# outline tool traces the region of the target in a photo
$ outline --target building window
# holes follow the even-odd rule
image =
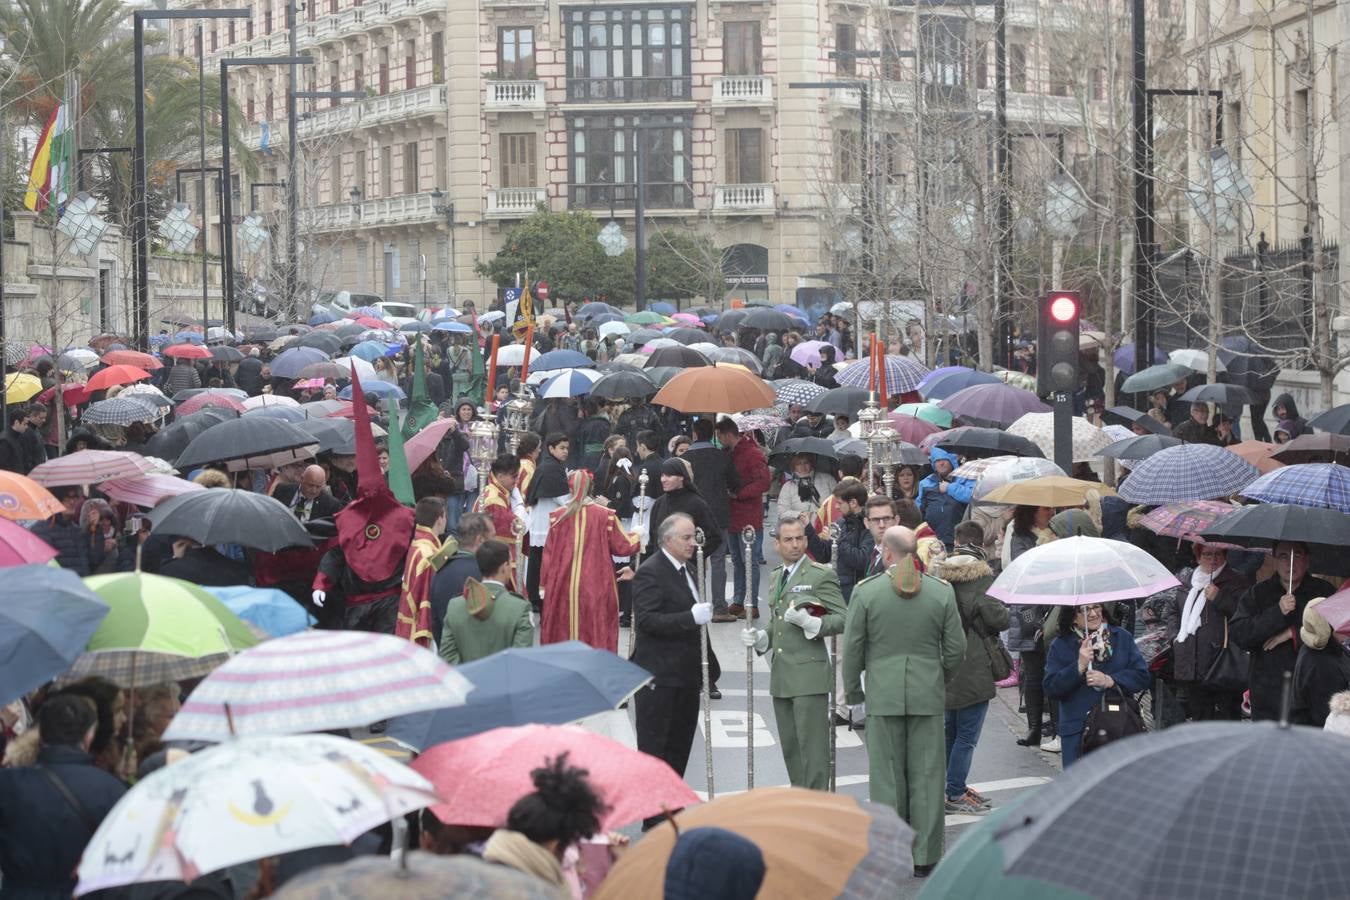
[[[536,134],[532,133],[504,133],[499,136],[499,146],[502,188],[527,188],[536,186]]]
[[[502,79],[523,80],[531,80],[535,78],[534,41],[533,27],[511,27],[498,28],[498,74]]]
[[[846,129],[836,131],[834,144],[835,158],[835,181],[842,184],[856,183],[860,181],[860,174],[861,170],[859,152],[860,144],[859,131]]]
[[[643,7],[566,9],[568,70],[568,100],[581,102],[602,101],[684,100],[690,98],[690,7],[682,6],[661,8]]]
[[[445,82],[444,33],[436,32],[431,37],[432,84],[441,84]]]
[[[254,38],[254,26],[252,18],[246,20],[245,27],[245,40],[250,41]]]
[[[724,26],[723,50],[724,74],[731,76],[749,76],[762,74],[762,56],[761,27],[759,22],[726,22]]]
[[[217,29],[213,26],[210,32],[211,38],[210,38],[211,50],[214,54],[218,49],[218,34]]]
[[[250,94],[247,99],[246,106],[246,117],[249,123],[256,122],[256,111],[255,98]]]
[[[1022,93],[1027,92],[1027,58],[1025,45],[1010,42],[1008,46],[1008,86],[1011,91]]]
[[[1106,70],[1101,67],[1094,67],[1092,70],[1092,99],[1099,102],[1107,100],[1106,75]]]
[[[274,96],[269,83],[265,98],[266,119],[270,121],[274,118]]]
[[[1224,125],[1224,145],[1230,149],[1230,155],[1237,164],[1242,162],[1244,139],[1243,107],[1241,101],[1235,101],[1227,104],[1227,108]]]
[[[440,292],[453,300],[450,296],[450,243],[448,237],[438,237],[437,242],[439,285]]]
[[[726,129],[725,136],[726,184],[765,184],[763,134],[762,129],[753,129]]]
[[[232,19],[228,21],[228,39],[230,44],[233,45],[236,41],[236,21]]]
[[[1070,93],[1070,84],[1071,76],[1063,61],[1052,61],[1049,70],[1049,79],[1048,92],[1051,96],[1060,97],[1067,97]]]
[[[336,94],[341,89],[340,84],[340,65],[338,61],[334,60],[329,62],[329,90]],[[328,102],[330,107],[336,106],[340,102],[337,97],[331,97]]]
[[[641,132],[635,128],[637,116],[574,116],[569,122],[571,205],[586,208],[633,207],[636,165],[635,146],[640,133],[644,150],[644,199],[647,208],[690,208],[693,204],[690,118],[682,115],[643,118]]]
[[[416,74],[416,44],[414,40],[406,40],[405,45],[405,89],[410,90],[414,89],[417,83]]]
[[[857,49],[856,40],[857,30],[856,25],[849,23],[837,23],[835,27],[835,64],[837,73],[851,75],[856,74],[857,62],[854,54]]]
[[[405,195],[418,193],[418,143],[414,141],[405,143],[403,150],[403,182],[402,191]]]
[[[967,83],[966,65],[968,53],[964,19],[949,16],[929,15],[921,20],[921,45],[924,70],[923,79],[925,83],[946,88],[964,88]]]
[[[269,4],[264,7],[264,34],[271,34],[273,29],[273,13],[272,6]]]

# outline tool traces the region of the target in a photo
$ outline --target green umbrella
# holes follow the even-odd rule
[[[934,403],[924,402],[922,403],[907,403],[899,405],[894,412],[898,414],[912,416],[928,422],[941,428],[950,428],[953,424],[953,417],[951,413]]]
[[[144,687],[164,682],[200,677],[208,673],[232,654],[259,643],[250,628],[210,593],[187,581],[139,572],[85,577],[85,584],[111,608],[67,676],[67,680],[97,674],[125,688]]]
[[[651,310],[647,310],[624,317],[624,322],[631,324],[648,325],[662,323],[666,321],[665,317]]]
[[[1166,363],[1149,367],[1128,377],[1121,385],[1121,393],[1150,392],[1168,388],[1180,380],[1186,379],[1191,372],[1187,367],[1172,363]]]
[[[1004,855],[994,837],[1003,826],[1015,820],[1015,811],[1026,794],[1009,804],[995,809],[980,822],[966,831],[929,877],[918,895],[919,900],[935,900],[960,897],[996,897],[1000,900],[1089,900],[1089,896],[1032,878],[1004,874]]]

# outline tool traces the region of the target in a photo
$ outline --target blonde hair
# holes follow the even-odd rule
[[[208,469],[200,472],[193,478],[194,482],[206,488],[229,488],[231,485],[229,478],[226,474],[216,470]]]

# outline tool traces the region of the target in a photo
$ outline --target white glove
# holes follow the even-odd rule
[[[712,603],[703,602],[695,603],[691,608],[691,612],[693,616],[694,622],[697,626],[701,626],[710,622],[713,616]]]
[[[752,648],[759,653],[763,653],[768,647],[768,636],[765,631],[752,628],[743,628],[741,634],[742,643],[748,648]]]
[[[804,608],[798,607],[793,607],[784,613],[784,619],[787,623],[795,625],[801,628],[805,629],[807,624],[813,617]]]
[[[311,599],[315,606],[319,608],[323,608],[326,598],[326,592],[319,590],[315,590],[312,594]]]

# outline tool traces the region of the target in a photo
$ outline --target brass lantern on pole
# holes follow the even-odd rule
[[[531,421],[534,411],[534,401],[529,388],[522,381],[517,392],[506,405],[503,417],[503,426],[508,436],[508,445],[513,455],[517,450],[521,437],[531,429]]]

